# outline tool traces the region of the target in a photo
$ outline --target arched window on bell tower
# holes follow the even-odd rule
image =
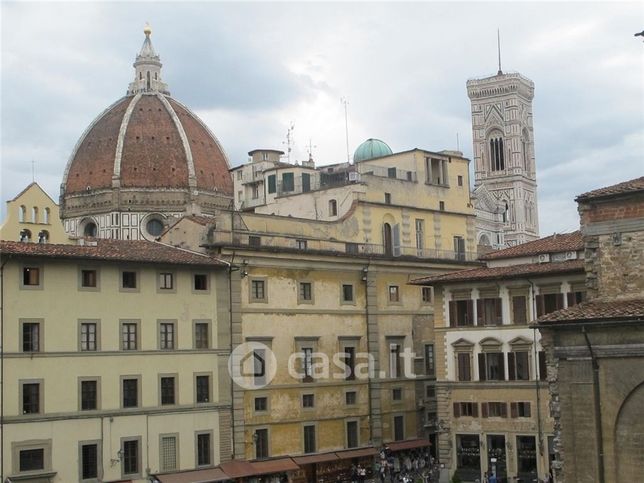
[[[526,173],[529,173],[530,169],[530,156],[529,151],[530,147],[529,138],[529,134],[525,128],[522,133],[521,141],[522,149],[522,153],[523,167]]]
[[[505,169],[504,152],[504,146],[503,137],[501,132],[495,129],[489,136],[489,151],[490,167],[491,171],[502,171]]]
[[[151,88],[151,78],[150,73],[151,72],[147,71],[147,81],[146,86],[149,91]]]

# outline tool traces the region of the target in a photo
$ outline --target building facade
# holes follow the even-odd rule
[[[539,319],[537,324],[547,350],[548,374],[555,427],[556,475],[560,482],[606,482],[641,481],[644,477],[644,426],[640,411],[644,405],[644,275],[644,177],[589,192],[577,197],[585,250],[585,278],[589,300],[577,306],[553,313]]]
[[[486,192],[476,196],[477,215],[480,222],[478,226],[478,244],[492,246],[499,245],[498,214],[503,228],[504,245],[511,246],[534,240],[539,237],[536,170],[532,108],[534,85],[532,81],[517,73],[503,73],[500,69],[496,75],[478,79],[472,79],[467,82],[467,90],[471,103],[475,184],[475,193],[483,186]],[[493,197],[497,205],[493,207],[488,206],[487,193]],[[498,215],[491,220],[485,214]]]
[[[229,459],[232,451],[230,382],[226,367],[230,347],[228,265],[207,256],[147,241],[79,240],[74,244],[52,244],[2,241],[0,245],[2,266],[2,342],[3,348],[2,481],[61,482],[148,481],[149,474],[213,466]]]
[[[456,476],[463,481],[483,481],[484,475],[495,475],[503,481],[534,481],[548,476],[554,453],[553,422],[549,410],[545,358],[539,333],[527,324],[543,314],[580,303],[585,297],[583,246],[580,232],[556,235],[489,254],[483,257],[487,266],[415,280],[412,284],[433,288],[435,298],[434,327],[437,369],[437,411],[432,415],[431,424],[438,433],[438,457],[446,466],[450,477]]]

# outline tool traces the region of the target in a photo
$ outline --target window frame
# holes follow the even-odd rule
[[[98,352],[101,350],[100,323],[100,319],[78,319],[78,352]],[[83,339],[83,325],[95,325],[94,341],[95,349],[83,349],[84,340]]]
[[[156,285],[157,293],[177,293],[177,279],[176,272],[172,270],[158,270],[156,274],[156,279],[157,283]],[[169,276],[171,285],[169,288],[163,286],[167,280],[168,275]],[[163,284],[162,281],[162,276],[163,278]]]
[[[297,285],[297,304],[307,304],[311,305],[315,303],[314,296],[314,284],[312,280],[298,280]],[[306,287],[308,285],[309,295],[308,299],[303,296],[306,295]],[[305,294],[302,293],[303,287]]]
[[[142,408],[142,398],[141,375],[120,375],[120,408],[123,410],[134,410]],[[125,406],[125,391],[124,382],[127,380],[133,380],[137,381],[136,386],[136,404],[132,406]]]
[[[402,296],[400,286],[396,284],[387,284],[387,295],[388,293],[387,301],[388,305],[402,305]],[[395,297],[393,299],[392,297],[395,293]],[[393,291],[392,293],[392,289],[394,289]]]
[[[303,422],[302,425],[302,454],[315,454],[318,450],[318,426],[317,422]],[[313,448],[309,447],[307,452],[307,429],[312,427],[313,431]]]
[[[119,268],[119,291],[126,293],[136,293],[140,292],[141,278],[140,274],[140,270],[136,269],[128,268]],[[133,273],[134,275],[135,287],[125,287],[124,285],[125,281],[124,276],[127,273]]]
[[[141,323],[140,319],[120,319],[119,324],[119,349],[122,351],[136,351],[141,350],[141,346],[140,327]],[[135,328],[134,337],[135,335],[134,348],[127,348],[123,337],[124,335],[123,329],[125,325],[134,325]],[[128,347],[131,343],[128,341]]]
[[[209,294],[211,289],[211,285],[210,274],[209,272],[192,272],[191,275],[191,293],[196,294]],[[203,280],[205,281],[206,287],[205,289],[196,289],[197,283],[197,277],[204,277]]]
[[[96,292],[100,291],[101,286],[100,281],[100,268],[91,266],[78,266],[78,290],[88,292]],[[85,272],[94,272],[95,282],[95,286],[84,285],[84,276]]]
[[[194,442],[195,454],[195,468],[205,468],[213,466],[214,456],[214,430],[200,430],[195,432],[195,438]],[[208,455],[209,463],[200,463],[199,459],[200,457],[199,436],[207,435],[209,438],[209,448]]]
[[[249,303],[268,303],[268,277],[253,277],[249,279],[248,285],[249,289]],[[255,297],[256,290],[254,289],[255,283],[262,283],[263,297]],[[298,288],[299,291],[299,285]]]
[[[303,411],[309,411],[314,410],[316,406],[315,401],[315,392],[302,392],[300,399],[300,406]]]
[[[178,321],[175,319],[157,319],[157,346],[158,350],[165,351],[173,351],[178,350]],[[165,343],[167,346],[167,334],[165,334],[166,338],[164,342],[164,335],[161,329],[167,326],[172,327],[172,347],[164,347]]]
[[[80,412],[97,411],[101,409],[101,376],[82,376],[77,378],[78,384],[78,411]],[[92,409],[83,409],[83,382],[96,382],[96,394],[95,407]]]
[[[178,373],[162,373],[158,375],[158,399],[160,407],[168,407],[175,406],[179,405],[179,383],[178,385],[179,378]],[[173,402],[169,403],[164,403],[163,400],[164,396],[163,389],[163,379],[173,379]]]
[[[435,347],[435,343],[423,343],[423,359],[424,365],[425,375],[430,376],[436,376],[436,366]]]
[[[193,399],[195,405],[204,405],[213,403],[213,372],[193,372]],[[198,398],[199,395],[198,390],[197,377],[207,377],[208,383],[208,400],[204,401],[199,401]]]
[[[42,263],[23,263],[19,272],[20,281],[19,287],[23,290],[44,290],[44,267]],[[25,284],[25,271],[30,269],[38,269],[38,284]]]
[[[159,463],[160,471],[177,471],[181,468],[180,463],[180,434],[177,432],[173,433],[160,433],[158,437]],[[166,467],[164,466],[163,451],[163,445],[162,443],[164,438],[170,438],[174,439],[174,445],[175,453],[174,457],[175,461],[175,466],[172,468]]]
[[[340,303],[343,305],[356,305],[356,301],[355,284],[347,282],[340,282]],[[345,298],[345,287],[351,287],[351,300]]]
[[[253,432],[253,451],[255,455],[255,459],[264,459],[269,458],[271,453],[270,436],[270,427],[265,426],[261,426],[255,428]],[[257,451],[258,447],[258,443],[260,439],[259,436],[255,437],[255,435],[260,431],[266,435],[265,448],[265,454],[261,454]]]
[[[197,350],[206,350],[212,348],[212,321],[209,319],[193,319],[193,328],[192,332],[193,336],[193,342],[192,347]],[[198,347],[197,340],[198,342],[197,333],[197,325],[201,326],[206,325],[206,347]]]
[[[421,304],[424,305],[432,305],[434,297],[433,296],[433,292],[432,287],[428,286],[422,286],[421,289]]]
[[[139,479],[142,474],[142,457],[142,436],[135,436],[133,437],[121,437],[120,442],[120,450],[122,455],[121,460],[121,478],[126,479]],[[129,443],[131,442],[136,442],[137,453],[136,456],[136,464],[137,470],[136,472],[128,473],[125,472],[125,459],[126,455],[125,450],[125,443]]]
[[[263,393],[257,394],[253,393],[253,414],[258,415],[267,415],[270,411],[270,400],[269,393]],[[257,402],[260,398],[265,400],[265,409],[257,409]]]
[[[344,423],[345,431],[345,448],[349,449],[356,448],[360,448],[360,420],[357,418],[351,418],[349,419],[345,419],[345,425]],[[349,428],[349,424],[355,424],[355,444],[352,445],[350,442]]]
[[[405,422],[405,414],[393,414],[391,421],[392,421],[391,426],[392,429],[391,434],[392,441],[404,441],[406,433]],[[398,432],[397,421],[401,421],[401,425],[400,430],[402,433],[399,438]]]
[[[31,354],[36,353],[40,353],[44,352],[44,318],[19,318],[20,331],[19,348],[18,352]],[[36,325],[38,328],[38,345],[37,350],[24,350],[25,344],[25,326],[29,324],[30,325]]]
[[[356,406],[358,403],[358,391],[354,389],[348,389],[344,391],[345,398],[344,399],[344,405],[347,406]],[[349,402],[349,398],[348,394],[349,394],[352,393],[354,398],[354,402]]]
[[[29,379],[21,379],[18,381],[19,391],[19,406],[20,416],[27,417],[43,415],[45,413],[44,409],[44,379],[31,378]],[[25,401],[24,394],[25,396],[24,387],[26,385],[37,385],[38,389],[38,402],[37,400],[38,407],[36,412],[25,412]]]
[[[29,440],[25,441],[11,442],[12,472],[15,475],[36,475],[45,473],[51,471],[52,467],[52,439],[43,439],[41,440]],[[20,470],[20,452],[23,451],[33,450],[36,449],[43,449],[43,468],[36,470]]]
[[[102,473],[102,440],[85,440],[78,442],[78,474],[79,482],[84,483],[98,483],[100,476]],[[96,477],[83,478],[83,446],[96,445]]]

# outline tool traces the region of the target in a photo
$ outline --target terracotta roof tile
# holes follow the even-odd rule
[[[480,257],[483,260],[490,260],[529,256],[546,253],[552,253],[581,250],[584,246],[581,231],[574,231],[576,232],[561,234],[556,234],[536,240],[518,245],[505,249],[491,252]]]
[[[639,299],[603,301],[599,300],[588,301],[572,307],[547,314],[536,321],[537,324],[555,324],[559,322],[571,322],[599,320],[640,320],[644,321],[644,298]]]
[[[582,201],[615,195],[623,194],[640,191],[644,191],[644,176],[610,186],[597,189],[581,194],[576,197],[575,201]]]
[[[547,263],[536,263],[497,267],[484,267],[467,270],[452,272],[445,274],[415,279],[409,283],[413,285],[429,285],[439,283],[457,283],[461,282],[509,279],[525,276],[536,276],[578,272],[583,274],[584,268],[584,260],[572,260],[570,261]]]
[[[86,245],[25,243],[9,241],[0,241],[0,253],[5,254],[33,257],[63,258],[74,259],[88,259],[110,261],[118,261],[152,263],[160,263],[184,265],[219,266],[228,266],[224,262],[212,257],[202,254],[156,242],[100,239],[91,241],[97,245]]]

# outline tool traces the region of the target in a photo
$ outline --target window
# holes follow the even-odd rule
[[[159,289],[162,290],[172,290],[174,289],[173,278],[173,273],[169,272],[162,272],[160,273],[159,274]]]
[[[425,388],[425,397],[431,399],[436,398],[436,390],[435,386],[427,384]]]
[[[333,199],[329,201],[329,216],[337,216],[337,201],[334,199]]]
[[[302,407],[305,408],[314,408],[315,404],[315,401],[314,394],[306,394],[302,395]]]
[[[467,352],[458,352],[457,355],[457,369],[458,381],[472,381],[471,372],[471,354]]]
[[[399,286],[394,285],[390,285],[388,289],[389,297],[389,302],[391,302],[395,303],[400,302],[400,299]]]
[[[439,201],[439,210],[441,211],[445,211],[445,202],[443,201]]]
[[[206,274],[194,274],[193,279],[193,287],[194,291],[208,291],[208,275]]]
[[[163,471],[177,470],[177,437],[173,435],[169,435],[167,436],[160,436],[160,464],[162,472]]]
[[[197,375],[195,379],[195,389],[196,393],[195,395],[195,399],[197,403],[208,403],[210,400],[210,375]]]
[[[40,269],[39,267],[27,266],[23,268],[22,285],[25,287],[36,287],[40,286],[41,282]]]
[[[456,434],[456,454],[457,458],[456,465],[458,470],[462,470],[465,473],[480,475],[481,469],[481,453],[480,440],[478,435],[470,434]]]
[[[212,442],[211,433],[198,433],[196,439],[197,437],[197,466],[208,466],[212,464]]]
[[[161,235],[165,227],[162,220],[155,218],[151,218],[146,224],[146,229],[149,234],[155,237]]]
[[[298,299],[298,303],[308,303],[312,302],[313,298],[312,291],[312,282],[300,282],[299,285]]]
[[[463,176],[459,175],[457,177],[457,182],[458,186],[463,186]]]
[[[415,222],[416,236],[416,240],[417,256],[423,256],[424,242],[424,219],[416,219]]]
[[[261,237],[259,236],[254,236],[252,235],[248,237],[248,242],[249,246],[254,247],[260,247],[261,245]]]
[[[453,405],[454,417],[478,417],[478,403],[474,402],[454,402]]]
[[[254,408],[255,412],[264,412],[268,410],[268,399],[265,395],[261,397],[255,397],[254,400]]]
[[[547,373],[546,356],[545,352],[543,350],[539,351],[538,350],[538,354],[539,376],[539,380],[543,381],[547,380]]]
[[[537,472],[537,452],[536,440],[534,436],[517,436],[516,439],[517,465],[517,472],[520,480],[527,480]]]
[[[304,443],[304,453],[312,453],[316,452],[316,429],[315,425],[306,425],[303,427]]]
[[[259,386],[263,386],[267,383],[266,350],[264,349],[253,349],[253,371],[254,383]]]
[[[81,269],[81,288],[97,288],[98,282],[97,269]]]
[[[121,322],[121,350],[137,350],[138,344],[138,322]]]
[[[266,281],[264,280],[252,279],[250,285],[250,301],[266,301]]]
[[[482,402],[481,405],[481,416],[484,418],[490,417],[494,417],[507,418],[507,404],[504,402]]]
[[[98,349],[97,324],[96,322],[80,322],[80,351],[95,351]]]
[[[294,191],[294,174],[292,173],[283,173],[282,176],[282,191],[285,192],[290,192]]]
[[[49,239],[49,232],[45,230],[41,230],[38,234],[38,243],[48,243]]]
[[[19,455],[19,471],[21,472],[43,470],[45,469],[45,452],[44,448],[38,448],[34,449],[30,449],[20,450]]]
[[[24,243],[29,242],[31,241],[31,237],[32,237],[31,231],[27,229],[24,229],[20,231],[19,237],[19,241]]]
[[[244,191],[240,190],[238,192],[238,201],[241,202],[243,198],[243,192]]]
[[[122,378],[122,408],[134,408],[138,407],[138,402],[139,378]]]
[[[311,190],[311,175],[307,173],[303,173],[302,176],[302,192],[310,192]]]
[[[466,257],[465,250],[465,239],[460,236],[454,236],[453,239],[455,259],[459,261],[465,261]]]
[[[426,182],[427,184],[440,185],[448,185],[447,180],[448,180],[447,171],[447,160],[427,157],[425,160]]]
[[[424,304],[430,304],[432,301],[432,291],[431,287],[421,287],[421,299]]]
[[[162,350],[170,350],[175,349],[175,322],[162,321],[164,322],[159,322],[159,348]]]
[[[512,296],[512,315],[514,324],[523,325],[527,324],[527,315],[526,296]]]
[[[502,325],[502,303],[501,298],[483,298],[477,300],[477,325]]]
[[[345,394],[345,404],[348,405],[355,405],[357,401],[357,395],[356,391],[347,391]]]
[[[527,351],[508,352],[508,380],[530,380],[529,369],[529,359]]]
[[[21,404],[22,410],[22,414],[40,414],[42,409],[41,392],[41,382],[20,382],[22,399]]]
[[[299,239],[297,239],[296,242],[296,248],[300,250],[306,250],[307,248],[307,240]]]
[[[393,439],[396,441],[400,441],[405,439],[404,422],[404,416],[399,415],[393,417]]]
[[[345,252],[348,254],[358,254],[359,252],[359,247],[357,243],[350,242],[346,242],[348,243],[345,243]]]
[[[268,192],[269,194],[276,193],[276,175],[269,175],[267,181]]]
[[[490,166],[492,171],[501,171],[505,169],[504,156],[504,152],[502,134],[499,132],[493,133],[494,137],[489,140],[489,152]]]
[[[391,204],[391,194],[389,193],[384,193],[384,200],[385,204]]]
[[[345,346],[344,349],[343,363],[345,364],[345,380],[355,380],[355,370],[356,362],[355,347],[351,346]]]
[[[22,204],[19,208],[18,217],[18,221],[21,223],[25,222],[26,212],[26,207],[23,205]]]
[[[137,271],[122,271],[121,274],[122,281],[121,288],[128,290],[133,290],[137,288]]]
[[[387,168],[387,172],[388,178],[394,178],[394,180],[397,176],[396,175],[396,168],[394,167],[389,167],[391,168]]]
[[[567,298],[568,307],[571,307],[579,304],[585,301],[586,299],[586,292],[584,291],[573,291],[575,292],[570,292],[566,294]]]
[[[393,388],[392,391],[392,400],[395,401],[402,401],[402,389],[400,388]]]
[[[252,186],[252,199],[258,199],[259,197],[259,188],[256,184]]]
[[[563,308],[564,296],[562,293],[551,293],[549,294],[540,294],[535,296],[535,301],[537,308],[537,318],[542,316]]]
[[[88,444],[80,444],[80,474],[81,480],[90,480],[98,478],[99,470],[99,447],[98,443],[90,443]]]
[[[346,440],[347,448],[355,448],[359,446],[358,425],[358,421],[346,421]]]
[[[123,475],[134,475],[140,473],[139,466],[140,468],[139,459],[139,439],[134,440],[125,440],[122,444],[122,471]]]
[[[241,180],[243,176],[243,172],[241,169],[236,172],[236,176],[237,180]]]
[[[312,382],[313,380],[312,366],[313,366],[313,347],[302,347],[302,366],[304,378],[303,376],[303,382]]]
[[[98,380],[80,380],[80,410],[94,410],[98,409]]]
[[[425,374],[430,376],[435,374],[434,346],[433,344],[424,344],[424,356],[425,370]]]
[[[269,448],[268,429],[256,429],[253,438],[255,442],[255,455],[256,459],[269,458]]]
[[[160,378],[161,405],[172,405],[176,404],[176,380],[175,376],[164,376]]]
[[[530,402],[510,402],[511,412],[511,418],[527,417],[531,417],[531,406]]]
[[[449,302],[450,327],[473,326],[473,300],[456,300]]]
[[[21,326],[22,332],[22,352],[40,352],[41,348],[41,326],[40,322],[22,322]]]
[[[36,207],[32,207],[32,212],[31,219],[32,223],[37,223],[39,222],[38,217],[38,208]]]
[[[478,354],[479,372],[479,381],[493,381],[495,380],[500,381],[505,380],[504,361],[503,352],[484,352]]]
[[[351,284],[342,284],[342,301],[343,303],[347,303],[354,302],[354,286]]]
[[[194,322],[194,347],[197,349],[206,349],[210,347],[209,340],[209,322]]]
[[[401,354],[401,345],[397,343],[390,343],[389,356],[389,376],[393,378],[401,377],[402,373]]]

